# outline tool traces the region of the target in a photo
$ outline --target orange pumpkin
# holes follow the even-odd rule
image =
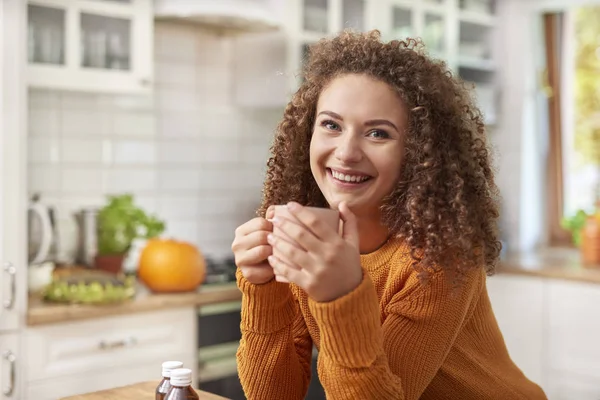
[[[168,239],[150,239],[140,255],[138,271],[138,277],[149,289],[155,292],[182,292],[193,291],[204,281],[206,274],[206,264],[202,253],[192,244],[185,242]]]

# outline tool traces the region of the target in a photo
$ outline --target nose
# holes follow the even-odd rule
[[[344,163],[351,164],[360,162],[362,160],[363,154],[362,150],[360,146],[360,141],[355,135],[350,132],[345,132],[347,133],[341,135],[338,139],[339,141],[336,147],[335,152],[335,157],[340,161]]]

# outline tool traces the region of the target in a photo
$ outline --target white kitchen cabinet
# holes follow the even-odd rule
[[[152,90],[153,70],[153,21],[152,0],[28,0],[28,20],[25,46],[28,60],[27,83],[32,87],[93,92],[136,93],[148,93]]]
[[[4,334],[0,335],[0,399],[4,400],[20,398],[20,385],[22,376],[20,373],[23,360],[20,356],[19,351],[19,336],[15,333],[10,334]]]
[[[24,81],[24,50],[15,38],[19,38],[25,29],[25,4],[20,0],[2,0],[0,7],[0,57],[1,67],[0,89],[2,108],[2,117],[0,123],[0,254],[0,333],[17,331],[26,309],[26,293],[27,289],[26,278],[27,267],[25,238],[26,234],[26,166],[26,87]]]
[[[498,323],[504,338],[507,348],[512,359],[528,378],[544,387],[544,346],[543,339],[545,331],[545,306],[544,301],[545,281],[539,278],[522,276],[502,275],[496,275],[488,278],[487,283],[489,297]]]
[[[82,321],[61,323],[28,328],[25,332],[24,341],[27,389],[27,398],[32,400],[52,399],[149,380],[160,380],[161,362],[169,360],[179,360],[197,376],[197,311],[192,307],[166,310]]]
[[[158,383],[161,378],[161,370],[160,363],[165,360],[157,359],[146,364],[123,367],[119,366],[115,368],[106,369],[96,372],[92,380],[92,376],[82,380],[82,376],[70,376],[31,383],[27,385],[26,394],[26,399],[31,400],[54,400],[75,395],[114,388],[153,380]],[[172,358],[183,361],[184,365],[188,365],[195,360],[190,354],[181,354]]]
[[[597,306],[600,302],[600,285],[596,284],[537,277],[507,274],[499,274],[488,279],[488,291],[494,311],[511,357],[527,376],[542,387],[550,400],[595,400],[600,399],[600,346],[598,340],[600,333],[600,320]]]
[[[283,29],[272,33],[240,35],[232,39],[234,44],[234,68],[235,98],[238,105],[245,107],[271,108],[285,105],[301,82],[300,72],[309,45],[314,43],[323,37],[331,36],[346,28],[364,31],[375,28],[378,13],[377,8],[379,1],[375,0],[286,0]]]
[[[596,400],[600,399],[600,385],[598,379],[592,379],[588,377],[583,377],[572,374],[566,374],[563,372],[558,373],[550,373],[548,381],[548,386],[546,393],[550,400]]]
[[[384,40],[403,39],[410,37],[421,37],[432,57],[443,59],[454,72],[478,87],[477,97],[488,123],[493,123],[496,118],[496,104],[495,59],[496,21],[492,8],[486,9],[468,7],[470,2],[455,0],[387,0],[287,0],[283,29],[276,33],[241,35],[234,38],[234,74],[236,103],[244,107],[272,108],[285,106],[301,82],[300,72],[309,46],[321,38],[331,36],[346,28],[362,31],[379,29]]]
[[[591,381],[600,382],[600,313],[597,308],[600,303],[600,285],[570,282],[550,281],[548,285],[548,315],[547,344],[548,354],[547,361],[548,367],[554,374],[570,374]],[[598,399],[600,395],[596,392]]]

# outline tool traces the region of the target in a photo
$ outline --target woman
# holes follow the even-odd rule
[[[313,46],[305,70],[305,80],[287,107],[276,134],[268,167],[260,216],[238,227],[232,246],[238,267],[238,284],[242,292],[242,338],[238,352],[239,375],[248,399],[303,399],[310,380],[312,343],[319,349],[318,375],[329,399],[463,399],[545,399],[543,391],[525,377],[510,359],[486,292],[486,272],[493,272],[501,248],[496,231],[498,212],[495,186],[482,118],[462,84],[449,73],[443,63],[429,60],[415,40],[381,43],[378,31],[362,34],[346,32]],[[344,223],[341,235],[316,217],[306,206],[337,208]],[[287,204],[292,219],[273,218],[272,205]],[[273,224],[300,247],[272,234]]]

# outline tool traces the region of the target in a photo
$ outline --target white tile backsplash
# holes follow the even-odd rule
[[[105,171],[101,168],[85,168],[77,166],[64,166],[61,170],[61,191],[66,194],[75,194],[79,195],[84,194],[86,195],[99,194],[103,193],[104,185],[104,177]]]
[[[198,140],[183,140],[175,141],[160,141],[158,145],[159,149],[159,163],[164,166],[173,165],[199,165],[202,160],[200,152],[201,145],[202,142]]]
[[[157,173],[156,168],[152,167],[147,169],[137,169],[115,168],[107,170],[106,187],[106,191],[110,193],[122,193],[126,192],[139,193],[147,193],[145,194],[155,193],[157,184]]]
[[[28,127],[30,136],[44,136],[42,137],[58,136],[60,131],[60,108],[32,108],[33,104],[30,104],[28,115]]]
[[[200,101],[201,99],[197,91],[192,88],[183,88],[179,89],[171,87],[159,88],[156,94],[157,98],[157,106],[160,111],[182,111],[197,112],[208,106]]]
[[[43,199],[59,207],[59,226],[64,253],[71,257],[75,255],[77,230],[73,213],[84,207],[104,205],[106,195],[128,192],[134,194],[138,205],[166,220],[167,228],[165,235],[197,244],[204,254],[216,257],[230,256],[234,231],[237,226],[255,216],[254,211],[260,202],[263,171],[273,133],[283,110],[260,111],[237,108],[231,97],[233,91],[232,48],[227,37],[198,27],[158,21],[155,25],[155,90],[152,96],[120,95],[31,90],[29,100],[29,192],[40,191]]]
[[[39,193],[55,195],[55,194],[60,193],[61,187],[61,171],[59,167],[52,165],[42,165],[30,164],[28,172],[28,189],[29,193]]]
[[[78,138],[68,137],[61,140],[61,162],[65,164],[102,164],[105,158],[104,155],[103,139],[93,138]]]
[[[138,164],[155,166],[156,160],[157,150],[155,141],[135,141],[132,140],[128,141],[115,141],[113,145],[113,163],[119,165],[134,165]]]
[[[97,110],[95,107],[88,109],[77,109],[63,108],[61,114],[61,120],[62,124],[61,129],[61,134],[64,136],[77,136],[84,137],[104,135],[109,135],[111,130],[111,124],[109,112]]]
[[[40,164],[55,164],[59,162],[59,143],[58,139],[52,138],[32,136],[29,140],[28,149],[28,157],[33,163]]]
[[[158,129],[160,137],[169,138],[187,137],[190,138],[198,137],[204,134],[206,130],[202,125],[202,118],[199,116],[197,111],[189,111],[167,110],[158,116]]]
[[[197,193],[201,188],[202,181],[200,180],[201,172],[199,168],[195,168],[191,169],[183,167],[178,168],[168,167],[161,167],[158,172],[158,192],[176,192],[182,194]]]
[[[160,196],[158,200],[158,213],[165,218],[170,219],[190,219],[197,218],[200,214],[200,210],[201,204],[198,200],[198,195],[182,195],[178,196],[169,194],[169,195]]]
[[[113,114],[112,127],[112,134],[119,136],[137,136],[151,138],[155,136],[155,117],[152,113],[146,112],[120,111]]]

